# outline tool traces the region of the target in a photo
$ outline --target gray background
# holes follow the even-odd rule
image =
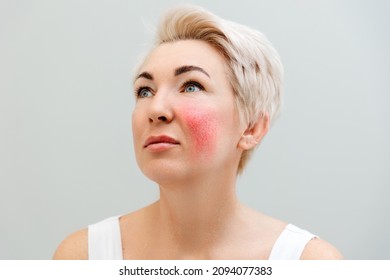
[[[131,77],[133,66],[153,39],[153,27],[162,12],[179,1],[78,1],[38,1],[0,0],[0,259],[50,259],[61,239],[76,230],[110,216],[129,212],[153,202],[158,196],[157,187],[143,176],[136,166],[133,152],[130,119],[133,105]],[[281,54],[285,68],[285,105],[282,113],[238,182],[238,192],[242,201],[259,210],[312,231],[337,246],[347,259],[390,259],[390,214],[389,196],[390,174],[389,80],[390,66],[389,1],[242,1],[186,1],[203,6],[222,17],[248,25],[265,33]]]

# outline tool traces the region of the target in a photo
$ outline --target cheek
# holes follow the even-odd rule
[[[216,112],[210,110],[202,109],[204,110],[189,108],[185,108],[182,113],[183,119],[189,131],[189,135],[194,145],[194,155],[199,155],[208,156],[213,155],[216,148],[217,138],[217,129],[218,125],[217,116]]]

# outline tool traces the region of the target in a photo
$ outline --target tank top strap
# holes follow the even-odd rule
[[[278,238],[273,247],[270,255],[268,260],[299,260],[306,245],[312,239],[317,237],[309,232],[301,229],[289,223]]]
[[[90,260],[123,260],[121,237],[119,219],[120,216],[115,216],[94,224],[88,226],[88,252]]]

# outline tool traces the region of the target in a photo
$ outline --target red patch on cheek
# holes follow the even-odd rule
[[[187,126],[189,130],[191,140],[194,144],[194,148],[195,155],[201,155],[208,156],[213,154],[215,150],[216,146],[216,141],[217,135],[216,131],[217,125],[216,117],[214,113],[210,111],[201,110],[197,109],[192,109],[188,108],[183,111],[183,117]]]

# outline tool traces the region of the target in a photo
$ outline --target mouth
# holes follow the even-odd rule
[[[147,138],[145,142],[143,147],[145,148],[150,147],[154,145],[176,145],[180,144],[177,140],[168,136],[164,135],[159,135],[161,136],[151,136]]]

